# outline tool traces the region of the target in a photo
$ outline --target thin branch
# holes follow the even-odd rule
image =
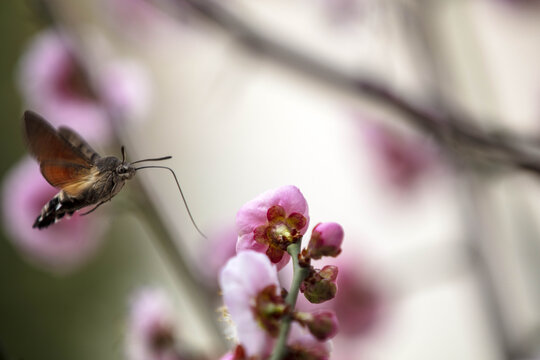
[[[538,144],[527,139],[505,134],[497,129],[486,132],[475,126],[475,121],[467,116],[456,112],[450,115],[443,111],[438,111],[436,106],[424,107],[417,104],[387,87],[381,83],[362,74],[353,75],[331,66],[268,35],[257,29],[225,6],[220,3],[209,0],[170,0],[184,11],[186,4],[199,15],[229,34],[246,50],[253,54],[273,60],[313,79],[346,91],[358,94],[384,104],[402,115],[413,126],[434,138],[442,148],[465,157],[472,157],[498,164],[522,169],[540,175],[540,148]]]
[[[292,311],[294,311],[301,283],[309,273],[309,268],[300,266],[298,258],[301,246],[301,241],[298,241],[288,246],[287,251],[291,256],[293,263],[294,274],[290,289],[286,297],[285,301]],[[292,321],[292,316],[289,314],[282,319],[277,340],[272,353],[270,360],[281,360],[287,354],[287,341]]]

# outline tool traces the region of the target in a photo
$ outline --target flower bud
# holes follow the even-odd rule
[[[335,282],[337,278],[338,272],[338,267],[333,265],[325,265],[318,273],[318,275],[322,277],[324,279]]]
[[[334,266],[329,265],[320,270],[311,269],[310,273],[302,283],[300,287],[300,290],[309,302],[317,304],[333,299],[337,291],[336,278],[337,278],[338,268]]]
[[[330,256],[335,257],[341,253],[341,245],[343,241],[344,233],[343,229],[339,224],[332,222],[320,223],[314,227],[310,241],[308,245],[307,250],[310,258],[315,259],[319,259],[324,256]]]
[[[327,310],[319,310],[309,315],[311,319],[305,322],[311,334],[319,340],[322,341],[328,340],[336,335],[338,331],[338,323],[336,315],[333,311]]]

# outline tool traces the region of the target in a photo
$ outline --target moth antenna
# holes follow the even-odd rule
[[[136,168],[134,170],[138,170],[150,168],[155,168],[166,169],[170,171],[174,178],[178,189],[181,195],[182,199],[191,221],[197,231],[204,239],[208,239],[206,235],[200,230],[193,217],[190,210],[182,190],[179,182],[175,173],[171,168],[164,166],[151,165],[149,166],[144,166]],[[172,158],[169,155],[168,157],[160,158],[158,159],[157,160],[164,160],[168,158]],[[155,159],[148,159],[146,160],[140,160],[136,162],[155,160],[157,159]]]
[[[121,148],[122,158],[122,163],[124,163],[126,159],[125,147],[122,144]]]
[[[130,163],[130,165],[131,165],[142,162],[151,161],[158,161],[167,160],[172,158],[172,156],[163,156],[165,157],[156,158],[152,158],[140,160]]]

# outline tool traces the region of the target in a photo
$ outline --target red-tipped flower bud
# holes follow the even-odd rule
[[[338,323],[336,315],[333,311],[327,310],[319,310],[310,314],[311,315],[311,319],[305,322],[311,334],[319,340],[324,341],[334,337],[338,331]]]
[[[308,245],[307,250],[310,258],[315,259],[319,259],[324,256],[330,256],[335,257],[341,253],[341,246],[344,236],[343,228],[339,224],[332,222],[320,223],[314,227],[310,241]]]
[[[337,286],[335,282],[338,274],[338,267],[329,265],[320,270],[312,269],[309,275],[302,283],[300,287],[300,290],[309,302],[317,304],[327,301],[334,298],[337,291]]]

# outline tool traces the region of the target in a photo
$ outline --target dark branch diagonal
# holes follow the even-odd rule
[[[247,50],[257,55],[272,59],[312,78],[341,89],[361,95],[388,106],[402,115],[413,126],[435,139],[442,148],[464,157],[470,157],[502,165],[514,167],[540,174],[540,145],[527,139],[508,134],[498,130],[484,131],[477,127],[474,120],[462,114],[458,116],[448,115],[443,111],[438,111],[436,106],[421,106],[392,90],[381,83],[364,75],[352,75],[335,68],[261,32],[223,5],[210,0],[172,0],[178,5],[187,5],[195,12],[232,36]]]

